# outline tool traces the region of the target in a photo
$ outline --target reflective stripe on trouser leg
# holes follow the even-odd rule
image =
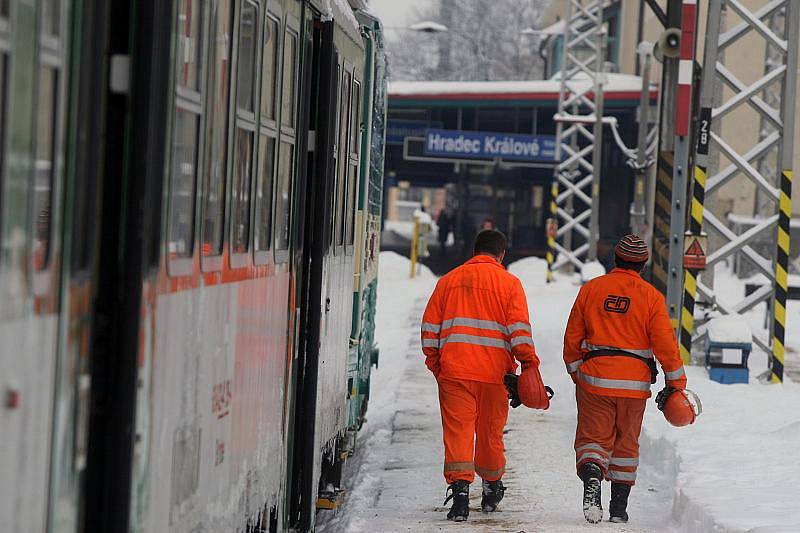
[[[637,476],[635,469],[633,472],[610,469],[609,470],[606,476],[610,481],[634,485]]]
[[[615,426],[615,398],[607,397],[593,394],[585,390],[581,385],[576,388],[576,397],[578,412],[575,442],[576,460],[576,472],[585,463],[590,461],[598,464],[604,475],[607,471],[610,456],[613,449],[616,431]]]
[[[495,481],[501,478],[505,471],[505,461],[503,437],[503,430],[507,420],[509,406],[507,391],[505,385],[473,382],[477,393],[477,416],[475,436],[475,457],[474,461],[477,474],[486,481]]]
[[[477,399],[473,386],[475,382],[464,382],[446,379],[440,379],[438,383],[440,408],[442,419],[443,437],[445,452],[444,476],[447,483],[451,484],[457,480],[474,481],[474,441],[477,413]]]
[[[636,479],[636,474],[639,461],[638,457],[620,457],[612,456],[609,466],[607,477],[610,481],[625,483],[634,483]]]
[[[637,468],[639,463],[639,439],[646,403],[646,399],[628,398],[618,398],[616,404],[617,409],[615,422],[616,430],[615,440],[609,468],[607,476],[611,481],[628,484],[635,485]]]

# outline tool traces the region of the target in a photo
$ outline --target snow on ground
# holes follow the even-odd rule
[[[349,495],[336,515],[319,515],[321,532],[439,531],[450,527],[472,531],[563,532],[590,530],[634,532],[688,531],[773,532],[800,531],[797,482],[800,470],[792,455],[800,436],[800,386],[790,383],[781,386],[749,385],[720,385],[709,381],[703,368],[689,368],[689,385],[703,400],[704,414],[693,427],[670,428],[650,400],[641,441],[642,453],[639,480],[631,495],[630,524],[586,524],[580,509],[580,483],[574,472],[573,440],[575,423],[574,386],[565,373],[561,356],[563,329],[580,282],[574,276],[556,276],[556,284],[544,284],[546,264],[532,257],[512,264],[509,270],[520,278],[527,291],[535,337],[545,381],[557,391],[550,410],[543,412],[519,408],[510,412],[506,438],[508,471],[504,479],[509,489],[498,513],[483,516],[479,509],[479,482],[473,485],[470,522],[456,525],[446,520],[444,502],[445,484],[441,474],[443,450],[435,380],[425,369],[418,339],[420,317],[436,279],[427,271],[413,281],[408,279],[408,260],[399,255],[383,252],[381,258],[377,337],[381,350],[380,368],[374,373],[368,420],[360,436],[357,457],[345,466]],[[800,305],[789,306],[790,324],[800,324]],[[789,339],[800,348],[800,333]],[[607,509],[608,484],[604,488]]]

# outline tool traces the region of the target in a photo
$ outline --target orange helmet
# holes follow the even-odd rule
[[[662,401],[663,406],[661,409],[668,422],[674,426],[679,427],[691,425],[702,412],[702,405],[698,396],[693,391],[687,390],[674,390]]]

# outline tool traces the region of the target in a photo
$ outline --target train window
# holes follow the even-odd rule
[[[10,0],[0,0],[0,17],[5,17],[6,19],[9,15]]]
[[[345,233],[346,239],[346,244],[353,244],[355,231],[356,199],[357,190],[358,172],[359,137],[360,129],[360,83],[355,79],[353,80],[352,101],[350,107],[350,136],[349,157],[347,161],[348,178],[347,181]]]
[[[295,103],[296,55],[297,43],[297,35],[288,29],[285,34],[283,57],[283,76],[281,121],[282,125],[294,128]]]
[[[352,245],[354,241],[356,206],[356,197],[358,173],[358,164],[348,164],[348,182],[347,197],[346,224],[345,230],[346,236],[346,244]]]
[[[250,184],[253,150],[253,141],[254,133],[241,128],[237,128],[235,153],[234,158],[234,170],[232,184],[232,230],[231,253],[246,253],[249,248],[250,226]]]
[[[291,179],[293,167],[294,147],[291,143],[281,142],[280,146],[278,170],[277,193],[275,205],[275,244],[276,250],[287,250],[289,246],[290,232],[290,221]]]
[[[249,1],[244,1],[241,14],[238,57],[237,96],[238,107],[251,112],[255,111],[254,103],[255,89],[257,21],[257,7]]]
[[[230,0],[220,0],[215,4],[216,8],[213,21],[213,35],[211,41],[210,63],[212,70],[208,86],[210,106],[207,131],[209,144],[205,164],[205,176],[203,196],[202,255],[207,256],[221,255],[222,251],[225,209],[227,153],[226,149],[228,125],[228,96],[229,86],[228,65],[230,56],[231,4]]]
[[[51,233],[51,213],[53,186],[55,171],[55,140],[58,87],[58,73],[56,69],[49,67],[41,67],[39,73],[39,88],[37,112],[36,153],[34,192],[34,205],[35,227],[33,235],[33,261],[35,269],[42,270],[46,268],[49,262]]]
[[[333,164],[334,182],[332,186],[332,193],[329,200],[329,206],[331,210],[331,226],[328,235],[328,245],[335,245],[336,234],[337,222],[341,216],[336,196],[338,176],[338,163],[339,159],[338,148],[338,122],[340,119],[340,111],[342,96],[341,90],[342,82],[342,64],[337,62],[336,75],[336,90],[334,91],[336,95],[336,101],[335,108],[336,112],[335,123],[335,131],[333,135],[334,144],[333,155]]]
[[[171,257],[191,257],[193,253],[195,215],[194,209],[197,168],[197,146],[199,129],[199,116],[189,111],[177,107],[175,113],[173,139],[172,162],[172,170],[170,179],[169,232],[168,251]]]
[[[7,57],[5,53],[0,52],[0,214],[2,216],[2,196],[4,176],[5,135],[6,127],[5,106],[6,98],[6,71]],[[0,216],[0,221],[3,218]]]
[[[273,179],[273,169],[275,150],[275,140],[265,135],[261,135],[259,145],[259,171],[256,192],[256,216],[255,249],[259,251],[265,251],[270,249],[270,241],[272,225],[272,201]]]
[[[338,152],[336,190],[337,215],[335,231],[335,244],[340,245],[344,244],[345,228],[347,218],[346,211],[346,192],[348,151],[347,142],[349,137],[348,132],[351,79],[351,73],[345,70],[343,76],[343,82],[341,88],[340,107],[339,112]]]
[[[279,34],[279,22],[267,16],[265,28],[265,41],[262,62],[261,110],[263,118],[275,120],[275,89],[277,54],[277,42]]]
[[[44,0],[42,3],[42,29],[43,33],[53,36],[57,36],[60,34],[61,12],[61,0]]]
[[[200,60],[202,31],[201,19],[202,15],[202,4],[197,0],[180,0],[178,7],[178,34],[177,67],[176,78],[178,85],[197,91],[198,87],[198,82],[201,76],[200,70],[201,64]]]
[[[360,132],[360,113],[361,101],[360,99],[361,85],[358,80],[354,80],[353,85],[351,111],[351,115],[350,120],[351,124],[350,137],[350,153],[357,156],[360,150],[359,136]]]

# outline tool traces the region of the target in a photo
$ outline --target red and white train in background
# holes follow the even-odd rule
[[[0,0],[0,491],[0,532],[205,532],[314,530],[316,508],[336,505],[343,461],[355,450],[355,435],[367,408],[370,368],[378,356],[373,334],[384,154],[385,66],[380,25],[361,0],[181,0],[157,2],[126,0]]]

